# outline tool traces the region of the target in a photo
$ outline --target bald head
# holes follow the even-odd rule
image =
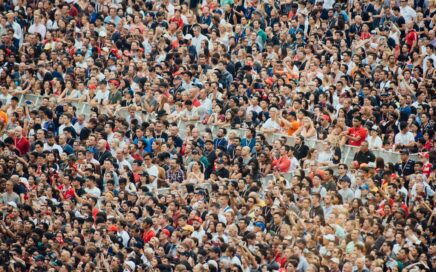
[[[103,139],[102,139],[98,141],[98,143],[97,147],[100,152],[102,152],[106,150],[106,147],[107,141]]]

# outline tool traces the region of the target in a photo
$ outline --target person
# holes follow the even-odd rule
[[[435,56],[434,5],[433,1],[298,1],[189,1],[68,0],[64,1],[0,1],[0,271],[309,271],[435,271],[434,223],[436,215],[434,198],[435,156]]]
[[[21,156],[25,155],[26,153],[30,151],[30,145],[28,139],[24,136],[23,135],[23,131],[21,127],[17,126],[14,130],[14,143],[16,148],[19,152]]]
[[[414,166],[415,162],[409,158],[409,151],[406,149],[404,149],[400,151],[401,159],[401,161],[395,164],[395,170],[399,176],[405,177],[410,175],[414,173]]]
[[[280,153],[278,158],[273,158],[272,161],[272,166],[275,170],[280,172],[283,173],[287,173],[289,170],[291,166],[291,161],[288,156],[288,151],[289,153],[290,147],[286,145],[280,148]]]
[[[405,122],[401,122],[400,125],[400,133],[396,134],[395,139],[395,149],[405,149],[405,148],[409,149],[415,146],[415,138],[412,132],[409,131],[409,127],[407,123]]]
[[[184,181],[185,179],[185,175],[183,171],[181,170],[179,165],[175,159],[170,159],[170,167],[166,172],[167,182],[171,184],[172,183],[176,182],[180,183]]]
[[[306,144],[305,146],[304,138],[303,136],[299,136],[295,138],[295,143],[294,147],[295,151],[294,153],[295,157],[299,160],[302,160],[307,157],[307,156],[309,152],[309,148]]]
[[[353,146],[360,146],[366,139],[367,135],[367,131],[361,124],[361,119],[358,117],[354,117],[353,120],[353,127],[349,128],[348,131],[343,132],[342,135],[345,136],[348,141],[349,144]]]
[[[369,144],[367,141],[363,141],[358,152],[354,155],[354,161],[356,161],[360,164],[364,163],[367,164],[371,162],[374,162],[376,158],[374,154],[370,149],[369,151]]]
[[[3,209],[7,206],[5,205],[10,205],[15,206],[11,203],[14,203],[16,207],[20,202],[20,198],[18,194],[14,192],[13,187],[14,189],[14,183],[11,181],[7,181],[5,185],[6,190],[5,191],[1,196],[2,209]]]
[[[354,194],[350,187],[351,186],[351,182],[347,179],[341,178],[343,179],[339,180],[340,186],[341,189],[337,192],[341,195],[343,203],[350,203],[354,198]]]
[[[273,107],[269,109],[269,116],[270,116],[262,126],[261,129],[262,132],[267,133],[279,132],[281,129],[280,125],[279,124],[278,113],[278,109],[274,107]]]
[[[383,143],[381,138],[379,135],[378,130],[379,130],[377,126],[376,127],[375,125],[371,127],[370,132],[366,139],[366,140],[368,143],[368,147],[370,150],[375,149],[381,149],[383,145]]]

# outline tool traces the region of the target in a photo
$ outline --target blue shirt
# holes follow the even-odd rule
[[[253,151],[254,147],[256,143],[256,139],[254,138],[249,139],[245,138],[244,137],[241,141],[241,144],[243,147],[248,146],[250,147],[250,151]]]

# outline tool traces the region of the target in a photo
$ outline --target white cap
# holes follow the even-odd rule
[[[24,177],[20,177],[20,182],[24,184],[27,189],[29,188],[29,184],[27,179]]]
[[[13,201],[9,201],[11,202],[7,202],[7,205],[9,205],[15,208],[18,208],[16,203]]]
[[[340,262],[338,258],[334,257],[333,259],[332,257],[330,261],[334,263],[339,264]]]
[[[132,261],[125,261],[124,264],[125,264],[133,271],[134,271],[136,266],[134,262]]]
[[[331,241],[335,241],[335,236],[331,234],[327,234],[329,235],[324,235],[323,237],[328,240]]]
[[[192,40],[192,38],[193,38],[191,34],[188,34],[183,37],[188,40]]]
[[[216,268],[218,268],[218,266],[217,262],[213,260],[209,260],[208,263],[208,265],[211,265],[215,267]]]

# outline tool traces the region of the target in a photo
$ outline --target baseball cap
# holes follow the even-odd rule
[[[124,264],[128,266],[132,271],[134,271],[136,267],[135,263],[132,261],[125,261]]]
[[[194,227],[190,225],[185,225],[187,226],[182,227],[182,230],[189,231],[189,232],[193,232],[194,231]]]
[[[338,258],[334,257],[335,258],[331,258],[330,261],[334,263],[339,264],[340,262]]]
[[[210,248],[210,250],[208,251],[213,252],[219,254],[221,253],[221,249],[218,247],[217,246]]]
[[[409,150],[405,149],[401,149],[403,150],[400,150],[400,154],[403,155],[409,155]]]
[[[16,203],[14,201],[11,201],[7,202],[7,205],[11,206],[16,209],[18,208]]]
[[[369,191],[369,186],[366,184],[364,184],[361,186],[360,187],[361,190],[365,190]]]
[[[259,222],[255,222],[254,225],[255,227],[259,227],[263,232],[266,228],[266,227],[265,223],[258,221]]]
[[[198,216],[196,216],[191,220],[196,221],[198,221],[196,222],[202,223],[202,219]]]
[[[118,230],[118,226],[114,225],[112,225],[108,227],[108,231],[112,231],[117,232]]]
[[[424,158],[429,159],[429,153],[427,152],[421,152],[420,151],[419,156]]]
[[[167,229],[163,229],[162,232],[163,233],[168,237],[171,235],[170,231]]]

